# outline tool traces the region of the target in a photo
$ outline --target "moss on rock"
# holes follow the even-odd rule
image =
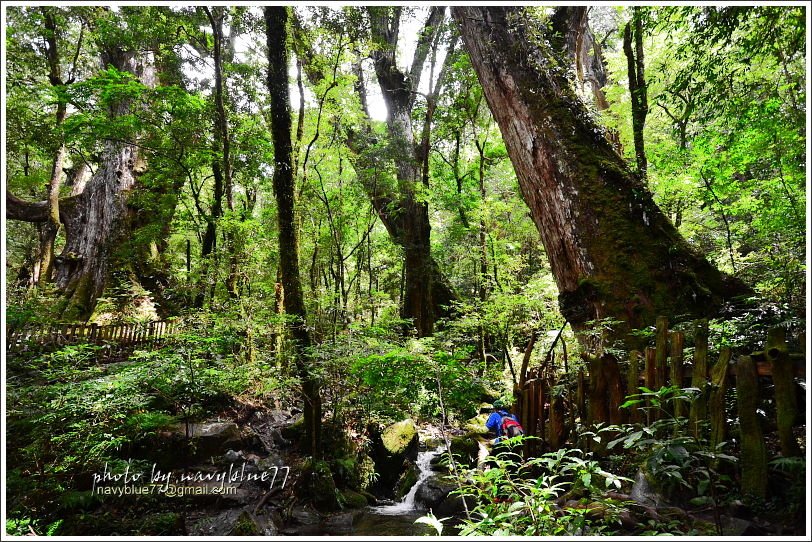
[[[394,455],[406,454],[409,449],[412,442],[417,440],[417,428],[412,419],[407,419],[391,425],[386,428],[381,436],[384,446],[389,454]]]
[[[332,512],[341,508],[338,499],[338,494],[329,465],[324,461],[317,461],[312,463],[306,463],[303,467],[300,475],[294,487],[294,495],[302,501],[311,502],[316,509],[321,512]]]
[[[361,508],[367,505],[367,498],[363,495],[350,489],[346,489],[341,492],[341,494],[345,508],[350,508],[352,509]]]

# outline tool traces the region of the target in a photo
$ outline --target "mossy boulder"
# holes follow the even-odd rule
[[[395,489],[395,495],[398,500],[401,500],[410,490],[418,480],[419,476],[419,468],[412,462],[407,460],[409,464],[405,471],[401,475],[396,484]]]
[[[369,454],[374,463],[378,478],[376,482],[369,487],[370,491],[376,495],[391,498],[395,496],[396,488],[403,474],[413,465],[417,458],[419,442],[417,427],[410,418],[390,425],[381,431],[379,427],[373,426],[368,429],[371,445]]]
[[[466,421],[463,426],[463,429],[469,433],[480,435],[487,435],[489,431],[485,425],[490,414],[490,405],[487,411],[472,418]]]
[[[465,468],[471,468],[476,467],[479,461],[479,440],[482,435],[472,432],[462,436],[453,437],[450,441],[451,452],[457,464]],[[444,458],[447,462],[447,452],[444,452]]]
[[[363,495],[350,489],[344,489],[341,493],[344,508],[348,508],[353,509],[362,508],[368,504],[367,498]]]
[[[298,443],[303,440],[305,433],[305,425],[303,416],[299,416],[292,424],[284,426],[280,429],[280,433],[283,438],[289,441]]]
[[[332,512],[340,509],[338,494],[330,467],[325,461],[307,462],[303,467],[301,473],[294,486],[294,494],[299,500],[312,503],[315,509],[321,512]]]
[[[417,428],[412,419],[407,419],[388,426],[381,435],[382,442],[387,452],[391,455],[401,455],[412,460],[416,459],[417,453],[418,437]]]

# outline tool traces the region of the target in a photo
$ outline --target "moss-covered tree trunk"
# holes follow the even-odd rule
[[[307,449],[315,456],[320,456],[321,412],[321,401],[319,393],[319,382],[310,370],[306,349],[311,345],[306,323],[306,312],[299,273],[299,258],[292,151],[290,99],[288,85],[288,61],[287,38],[288,10],[284,7],[266,7],[264,13],[266,25],[269,67],[267,84],[271,100],[271,126],[274,145],[274,167],[273,186],[278,208],[279,252],[281,281],[284,292],[284,308],[286,313],[294,319],[288,324],[296,353],[297,371],[302,384]]]
[[[491,110],[500,127],[524,197],[539,230],[560,292],[559,303],[563,315],[579,330],[587,321],[609,317],[621,320],[636,328],[654,323],[656,316],[689,313],[697,317],[713,314],[725,300],[748,290],[743,284],[723,274],[690,247],[656,205],[647,189],[615,152],[571,88],[565,65],[532,24],[532,16],[522,8],[482,7],[452,7],[452,13],[457,22]]]

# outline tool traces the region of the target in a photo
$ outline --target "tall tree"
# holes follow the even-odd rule
[[[688,245],[651,199],[651,195],[604,138],[571,88],[564,63],[550,46],[529,28],[532,15],[522,8],[455,7],[451,8],[493,114],[501,130],[525,199],[542,238],[559,290],[559,304],[563,315],[578,329],[588,321],[608,317],[625,321],[633,328],[653,323],[658,314],[710,315],[732,296],[749,291],[741,283],[719,272]]]
[[[637,169],[638,174],[645,180],[647,176],[647,163],[644,140],[644,129],[648,108],[647,87],[645,79],[645,67],[643,45],[643,33],[642,12],[640,7],[636,6],[632,8],[632,20],[627,23],[624,29],[623,44],[624,52],[627,58],[629,88],[632,107],[632,121]]]
[[[269,69],[267,83],[271,101],[271,127],[274,146],[274,165],[273,186],[277,203],[280,271],[284,297],[284,307],[286,314],[293,318],[289,325],[289,329],[296,353],[297,370],[302,383],[306,437],[307,444],[312,455],[316,456],[320,454],[321,412],[321,402],[317,377],[312,372],[307,361],[307,349],[311,343],[306,322],[306,312],[299,273],[299,250],[296,215],[295,186],[293,163],[292,127],[289,91],[287,38],[288,7],[266,7],[264,11],[266,26]]]
[[[107,281],[113,252],[126,226],[128,195],[136,185],[138,175],[144,171],[145,163],[134,140],[135,134],[122,131],[127,127],[131,127],[130,120],[138,108],[130,83],[134,83],[138,88],[151,87],[156,83],[154,65],[144,54],[122,40],[116,32],[99,32],[94,35],[100,51],[105,84],[109,85],[102,98],[110,124],[121,122],[122,132],[116,137],[109,137],[103,142],[99,167],[80,193],[59,202],[59,216],[65,227],[66,242],[62,253],[54,259],[54,280],[58,289],[63,293],[62,316],[67,319],[86,319],[91,315]],[[7,218],[35,222],[49,221],[49,210],[56,208],[51,202],[30,203],[15,197],[7,192]],[[112,14],[105,11],[99,20]]]

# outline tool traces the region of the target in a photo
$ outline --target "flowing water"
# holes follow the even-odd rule
[[[395,516],[416,512],[415,496],[421,484],[432,474],[431,465],[431,460],[445,449],[443,445],[433,450],[418,453],[416,464],[419,470],[418,480],[400,502],[396,502],[392,504],[383,506],[370,507],[369,512],[379,515],[390,515]]]

